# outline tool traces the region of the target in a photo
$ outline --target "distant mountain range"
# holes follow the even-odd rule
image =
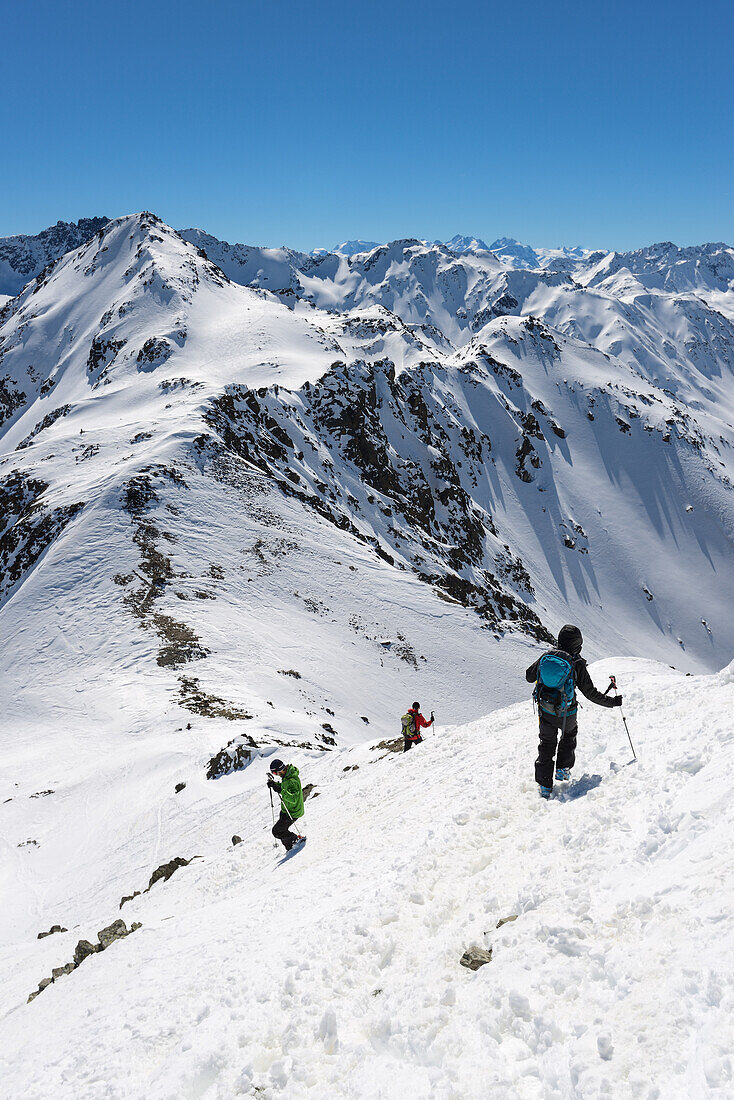
[[[683,271],[684,265],[699,267],[710,259],[710,276],[722,286],[728,286],[732,249],[721,242],[682,249],[668,241],[630,252],[592,251],[578,247],[534,248],[509,237],[498,238],[489,245],[477,237],[456,235],[449,241],[414,241],[426,248],[442,248],[457,256],[490,253],[502,266],[513,269],[577,272],[605,261],[606,269],[618,271],[626,267],[635,274],[650,274],[654,268],[677,269],[671,278],[679,279],[681,287],[695,285],[697,277]],[[36,235],[22,235],[0,238],[0,296],[14,296],[49,263],[82,244],[110,222],[106,217],[95,217],[68,223],[60,221]],[[359,240],[346,241],[330,249],[318,248],[307,254],[286,248],[271,248],[227,243],[197,229],[180,231],[183,238],[209,246],[210,251],[241,274],[253,256],[264,260],[267,267],[290,256],[298,269],[307,265],[309,259],[323,260],[330,256],[351,257],[392,247],[378,242]]]

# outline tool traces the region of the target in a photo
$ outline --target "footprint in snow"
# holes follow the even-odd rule
[[[602,782],[602,776],[597,774],[581,776],[563,789],[559,790],[555,797],[560,801],[569,801],[577,799],[586,795],[592,790],[598,787]]]

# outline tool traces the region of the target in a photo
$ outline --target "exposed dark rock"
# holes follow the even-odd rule
[[[90,955],[95,953],[101,950],[100,944],[95,945],[85,939],[79,940],[74,951],[74,964],[78,966]]]
[[[546,637],[538,616],[513,589],[503,571],[489,572],[496,552],[487,537],[497,534],[492,516],[471,495],[485,475],[491,440],[463,420],[462,411],[437,397],[434,375],[440,368],[430,362],[396,376],[394,363],[387,359],[373,363],[336,361],[318,382],[305,384],[296,396],[278,385],[254,390],[231,385],[204,416],[221,441],[221,446],[269,476],[284,493],[297,498],[342,530],[371,545],[376,555],[392,565],[410,563],[420,578],[451,592],[456,601],[476,610],[491,625],[513,620],[539,641]],[[521,391],[510,414],[521,429],[517,460],[518,477],[529,482],[542,461],[531,440],[545,440],[539,419],[527,408],[521,374],[478,350],[474,371],[480,376],[492,370],[508,385]],[[552,336],[538,320],[530,318],[525,328],[543,356],[557,354]],[[215,453],[217,441],[202,435],[193,447],[198,460]],[[372,512],[348,490],[344,471],[363,486]],[[356,526],[356,515],[368,523],[374,515],[374,527]],[[327,455],[337,450],[341,461],[335,464]],[[306,449],[299,444],[303,437],[314,443]],[[386,531],[382,516],[392,521]]]
[[[124,341],[106,337],[99,333],[92,341],[87,362],[87,369],[90,375],[96,375],[95,384],[105,378],[111,365],[114,361],[118,352],[124,347]]]
[[[151,617],[151,621],[155,628],[162,643],[155,661],[160,667],[172,667],[176,668],[191,661],[202,659],[208,655],[210,651],[200,644],[199,638],[187,624],[176,620],[170,616],[155,612]]]
[[[61,257],[84,244],[108,224],[108,219],[103,217],[81,218],[78,222],[59,222],[35,235],[20,235],[0,239],[0,261],[4,261],[5,271],[2,293],[16,294],[35,277],[37,283],[42,285]]]
[[[281,669],[278,670],[279,674],[297,679],[301,679],[301,674],[294,670],[287,670]]]
[[[109,926],[101,930],[98,934],[98,944],[93,944],[87,940],[78,941],[74,954],[74,960],[60,967],[53,968],[51,977],[43,979],[39,984],[38,989],[28,996],[28,1004],[53,982],[69,974],[74,970],[89,956],[104,950],[115,940],[123,938],[141,927],[140,922],[134,922],[128,930],[124,920],[118,919]]]
[[[176,857],[167,863],[160,865],[153,873],[150,878],[148,886],[145,892],[149,891],[156,882],[160,880],[166,881],[181,867],[188,866],[191,861],[180,857]],[[124,926],[124,922],[118,920],[115,924]]]
[[[232,836],[232,845],[235,846],[241,843],[242,843],[242,838],[236,834]]]
[[[487,950],[477,946],[472,946],[467,949],[459,960],[461,965],[473,971],[476,971],[491,961],[492,957],[492,949]]]
[[[500,928],[507,923],[513,922],[517,919],[517,915],[512,915],[505,918],[501,918],[498,922],[496,926],[497,930]]]
[[[134,893],[130,895],[123,896],[120,902],[120,910],[123,906],[123,905],[141,894],[141,891],[134,891]]]
[[[216,779],[243,769],[251,763],[254,755],[250,748],[245,746],[240,739],[233,739],[230,743],[209,760],[206,775],[206,779]]]
[[[130,514],[135,527],[133,539],[140,551],[141,557],[139,569],[144,579],[143,587],[129,590],[123,598],[124,604],[145,628],[155,631],[161,643],[156,660],[161,667],[176,667],[206,657],[209,652],[189,625],[155,610],[155,601],[164,596],[168,587],[177,577],[169,557],[160,548],[161,540],[176,541],[173,536],[159,528],[146,517],[161,502],[153,480],[167,481],[178,487],[187,488],[185,480],[175,468],[158,464],[147,468],[126,483],[122,498],[122,507]]]
[[[76,964],[73,961],[60,967],[54,968],[52,970],[52,980],[55,982],[60,978],[72,972],[76,968]]]
[[[84,506],[82,502],[50,509],[43,499],[49,485],[43,481],[15,472],[0,481],[0,604],[10,594],[70,522]]]
[[[99,950],[104,950],[113,942],[128,935],[129,931],[125,923],[122,919],[119,918],[97,933],[100,946]]]
[[[37,935],[37,939],[42,939],[53,934],[65,932],[69,930],[57,924],[51,927],[48,931],[44,932],[39,932]]]
[[[165,337],[148,339],[138,353],[137,358],[138,369],[147,371],[154,369],[167,361],[174,351],[174,345]]]
[[[175,793],[179,793],[184,789],[186,788],[186,782],[180,782],[175,785]]]
[[[13,417],[17,410],[23,407],[27,400],[27,396],[25,392],[20,389],[15,381],[8,374],[4,378],[0,379],[0,428]]]
[[[206,693],[201,689],[199,680],[194,677],[180,676],[179,681],[179,704],[192,712],[208,718],[223,718],[234,721],[239,720],[250,720],[253,716],[235,705],[220,697]],[[249,745],[255,747],[255,742],[244,734],[240,737],[246,740]],[[190,723],[186,729],[191,728]]]
[[[390,752],[402,752],[404,748],[404,738],[400,737],[394,739],[384,740],[374,745],[370,746],[372,750],[386,750]]]
[[[71,408],[68,404],[53,410],[46,415],[18,445],[18,450],[27,448],[36,436],[46,429],[51,426],[59,419],[67,415]]]

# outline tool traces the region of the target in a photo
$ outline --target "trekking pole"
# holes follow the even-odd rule
[[[291,814],[287,811],[280,792],[279,793],[280,811],[285,814],[290,818]],[[273,803],[272,788],[270,788],[271,807],[273,815],[273,825],[275,825],[274,809],[272,809]],[[295,823],[295,819],[291,818],[290,825],[286,828],[290,829]],[[304,824],[305,814],[304,812],[303,818],[300,818],[302,826]],[[276,839],[275,845],[277,848],[278,842]],[[299,831],[299,835],[301,835]]]
[[[634,759],[636,760],[636,753],[632,743],[626,719],[620,706],[620,713],[628,738],[633,754]],[[610,684],[607,689],[613,688],[618,691],[617,685],[615,677],[610,675]]]
[[[273,798],[273,792],[272,787],[269,786],[270,799],[271,805],[271,813],[273,825],[273,828],[275,828],[275,818]],[[273,846],[277,848],[279,845],[279,841],[275,838]]]

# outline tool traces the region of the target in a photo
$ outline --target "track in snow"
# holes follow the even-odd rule
[[[142,930],[91,961],[0,1022],[4,1080],[12,1094],[99,1097],[257,1096],[463,1097],[731,1096],[734,1034],[731,808],[729,789],[734,743],[730,720],[734,673],[690,679],[648,662],[616,662],[639,760],[628,768],[629,748],[618,714],[586,706],[581,714],[577,774],[559,800],[541,803],[531,776],[536,734],[529,703],[429,738],[416,752],[379,758],[365,746],[312,759],[292,753],[305,781],[316,782],[320,797],[308,800],[309,844],[274,875],[264,763],[226,781],[233,796],[212,803],[198,797],[187,809],[192,829],[186,843],[206,857],[125,907],[124,919],[143,921]],[[493,949],[493,962],[473,975],[458,965],[460,954],[473,942]],[[228,847],[233,827],[246,843]],[[604,664],[593,670],[598,682],[613,666]],[[65,956],[60,935],[54,947],[58,962]]]

